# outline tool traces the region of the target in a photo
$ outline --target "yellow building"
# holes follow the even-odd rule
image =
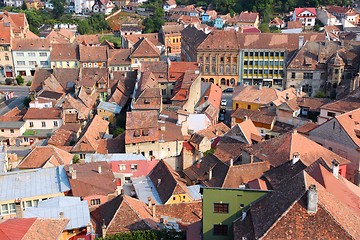
[[[238,71],[239,67],[238,60],[239,51],[238,44],[237,35],[236,31],[226,31],[216,30],[211,33],[208,36],[197,48],[197,61],[200,65],[201,73],[202,71],[202,81],[215,83],[217,85],[223,87],[233,86],[237,85],[238,81]]]
[[[67,43],[60,43],[58,44],[52,44],[50,55],[51,69],[57,68],[78,68],[79,66],[79,47],[77,44]]]
[[[162,26],[162,28],[160,31],[161,36],[165,44],[166,52],[166,54],[177,53],[181,53],[181,32],[184,28],[182,24],[178,24],[174,25],[168,25]]]
[[[160,52],[158,48],[146,38],[141,38],[138,42],[134,44],[133,49],[129,57],[131,61],[131,68],[134,70],[139,68],[139,64],[142,62],[151,62],[160,61]]]
[[[97,112],[100,117],[105,120],[110,122],[111,125],[114,126],[116,125],[116,115],[120,113],[121,109],[121,107],[115,103],[107,102],[100,102],[97,108]]]

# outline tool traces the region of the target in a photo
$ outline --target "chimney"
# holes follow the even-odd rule
[[[246,115],[245,115],[243,120],[245,121],[248,120],[248,116]]]
[[[356,41],[360,41],[360,33],[357,33],[356,36]]]
[[[335,158],[332,162],[332,171],[333,175],[337,178],[339,177],[339,163]]]
[[[289,100],[289,93],[286,93],[286,100]]]
[[[297,129],[293,129],[293,134],[297,134]]]
[[[110,71],[109,76],[110,80],[114,80],[114,75],[112,71]]]
[[[262,90],[262,84],[261,82],[258,86],[258,89],[261,90]]]
[[[154,201],[150,202],[152,203],[152,216],[155,217],[156,217],[156,205]]]
[[[15,202],[16,218],[23,218],[24,216],[23,208],[22,207],[22,203],[21,199],[16,199]]]
[[[71,179],[76,179],[76,170],[73,170],[71,173]]]
[[[230,166],[233,166],[233,158],[231,158],[230,161]]]
[[[161,179],[158,179],[157,187],[158,185],[158,188],[161,183]]]
[[[35,97],[35,108],[39,108],[39,104],[38,97]]]
[[[212,169],[210,167],[209,171],[209,175],[208,180],[210,181],[212,178]]]
[[[304,36],[299,36],[298,49],[301,49],[302,45],[303,47],[304,41]]]
[[[59,218],[64,218],[64,212],[60,212],[59,214]]]
[[[317,212],[318,204],[318,195],[317,190],[315,185],[310,185],[310,186],[307,193],[307,209],[308,213],[313,214],[315,214]]]
[[[293,165],[299,161],[300,159],[300,154],[298,152],[294,152],[296,153],[293,153],[292,161],[292,165]]]
[[[102,172],[102,167],[100,166],[98,166],[98,173],[101,174]]]
[[[254,161],[254,155],[252,154],[250,154],[250,163],[253,163]]]
[[[152,201],[150,196],[148,196],[148,207],[151,208],[152,206]]]

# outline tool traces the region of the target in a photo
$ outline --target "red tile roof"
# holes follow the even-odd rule
[[[305,11],[308,11],[316,16],[316,9],[314,8],[295,8],[295,15],[297,16]]]
[[[61,119],[62,117],[62,112],[60,109],[52,108],[44,108],[40,109],[34,108],[29,108],[24,116],[25,121],[26,120],[29,119]]]
[[[155,45],[145,38],[143,38],[138,41],[138,42],[134,44],[133,49],[133,50],[130,55],[131,58],[136,58],[143,57],[145,58],[150,57],[154,58],[155,57],[160,57],[160,53],[158,49]]]
[[[15,51],[50,51],[51,49],[51,45],[49,40],[45,39],[31,39],[25,38],[27,39],[13,39],[12,44],[12,50]]]
[[[65,151],[53,146],[36,146],[31,152],[24,157],[17,167],[20,169],[30,169],[46,167],[50,167],[69,164],[73,162],[72,161],[73,156]]]
[[[69,181],[71,188],[71,192],[73,196],[81,197],[83,198],[87,196],[100,195],[106,196],[116,194],[116,189],[115,178],[112,171],[111,166],[106,162],[92,162],[88,163],[84,163],[67,165],[63,168],[66,170]],[[76,171],[76,178],[73,178],[71,171]],[[101,173],[99,173],[99,166],[101,169]]]

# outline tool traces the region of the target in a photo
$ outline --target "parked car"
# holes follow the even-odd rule
[[[217,119],[221,122],[223,122],[225,119],[225,114],[220,113],[222,114],[219,115],[219,119]]]
[[[227,106],[227,100],[226,99],[222,99],[221,102],[221,106]]]
[[[225,92],[232,93],[234,90],[234,88],[228,88],[222,91]]]

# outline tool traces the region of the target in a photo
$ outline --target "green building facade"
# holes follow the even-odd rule
[[[204,240],[218,240],[233,239],[233,229],[232,225],[234,221],[242,216],[242,210],[258,199],[265,195],[269,191],[259,190],[243,189],[221,188],[202,188],[203,198],[203,203],[202,207],[203,211],[202,230]]]

